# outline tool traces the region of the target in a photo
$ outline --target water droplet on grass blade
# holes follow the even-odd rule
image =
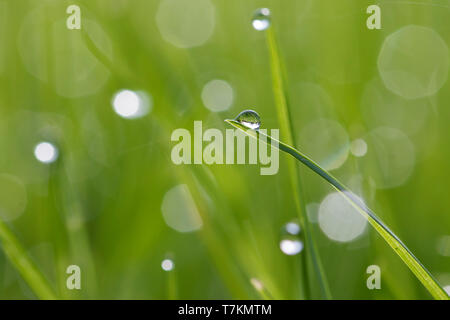
[[[300,226],[296,221],[292,221],[287,223],[286,223],[284,227],[284,231],[291,235],[299,235],[301,230]]]
[[[295,255],[299,253],[303,250],[304,246],[303,242],[301,239],[301,227],[296,219],[285,224],[282,229],[281,232],[280,248],[283,253],[287,255]]]
[[[301,239],[301,227],[296,219],[285,224],[282,229],[281,232],[280,248],[283,253],[287,255],[295,255],[299,253],[303,250],[304,246],[303,242]]]
[[[235,119],[235,121],[239,122],[241,124],[250,129],[256,130],[260,128],[261,122],[259,115],[254,111],[252,110],[245,110],[240,113]]]
[[[283,253],[287,255],[295,255],[299,253],[303,250],[304,246],[302,241],[295,236],[289,235],[287,235],[282,238],[280,242],[280,248]]]
[[[261,8],[257,10],[256,10],[253,16],[252,23],[253,28],[259,31],[266,30],[270,25],[270,10],[267,8]]]

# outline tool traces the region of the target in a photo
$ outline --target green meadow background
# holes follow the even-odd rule
[[[272,0],[88,0],[84,1],[0,0],[0,218],[8,225],[60,299],[287,299],[322,298],[312,265],[304,277],[305,248],[298,255],[286,255],[279,249],[284,225],[297,217],[285,154],[280,154],[280,167],[277,175],[260,176],[260,165],[173,165],[171,133],[178,128],[193,130],[194,120],[201,120],[204,128],[228,129],[223,120],[250,108],[260,113],[263,128],[279,129],[274,102],[265,32],[253,29],[251,21],[256,8],[268,7],[287,77],[287,93],[296,147],[326,167],[365,201],[396,233],[443,286],[450,286],[450,125],[450,83],[447,79],[449,66],[450,22],[450,1]],[[333,299],[431,299],[429,294],[393,251],[368,224],[352,241],[334,241],[320,224],[336,225],[336,232],[349,232],[347,222],[326,218],[345,209],[341,201],[322,202],[333,189],[314,174],[301,167],[301,192]],[[39,298],[0,249],[0,299],[34,299]],[[125,89],[146,93],[149,112],[133,119],[122,117],[113,110],[113,95]],[[34,154],[35,145],[46,140],[58,148],[58,158],[52,163],[39,163]],[[81,30],[66,29],[67,7],[73,3],[81,7]],[[368,30],[366,8],[373,3],[381,7],[381,29]],[[67,266],[78,265],[81,269],[81,290],[67,290]],[[381,271],[381,290],[368,290],[366,268],[377,264]],[[224,80],[229,85],[208,93],[205,86],[213,79]],[[161,269],[162,260],[171,258],[175,267],[170,272]]]

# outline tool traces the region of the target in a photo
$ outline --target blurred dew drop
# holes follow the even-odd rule
[[[437,32],[430,28],[416,25],[408,25],[396,31],[387,37],[384,42],[380,51],[378,59],[378,69],[381,77],[386,87],[396,94],[407,99],[413,99],[433,95],[443,86],[447,79],[449,64],[449,51],[445,42]]]
[[[186,184],[182,184],[174,187],[168,191],[164,196],[161,208],[164,220],[169,227],[179,232],[190,232],[195,231],[201,228],[203,224],[202,220],[194,201]]]
[[[337,169],[343,165],[347,159],[350,149],[350,143],[348,133],[337,121],[321,118],[310,123],[302,129],[299,139],[300,143],[299,145],[302,150],[315,161],[319,163],[325,170],[332,170]]]
[[[376,184],[371,177],[366,177],[359,173],[355,173],[350,175],[349,177],[344,180],[345,184],[352,192],[361,197],[367,200],[373,201],[375,197],[376,191]]]
[[[84,37],[85,34],[101,54],[108,59],[112,59],[113,51],[111,40],[98,23],[94,20],[89,19],[89,13],[83,8],[82,32],[68,30],[66,26],[66,18],[61,19],[59,12],[65,12],[66,5],[57,1],[39,1],[40,5],[36,6],[23,20],[18,33],[18,52],[26,70],[35,77],[48,84],[61,96],[71,98],[80,97],[94,94],[104,86],[110,76],[110,71],[91,50]]]
[[[0,219],[4,221],[10,221],[15,219],[19,217],[25,210],[27,203],[27,195],[26,188],[22,181],[18,178],[12,175],[6,174],[0,174]]]
[[[365,139],[357,139],[351,142],[350,150],[353,155],[357,157],[363,157],[367,152],[367,143],[363,140]]]
[[[43,163],[51,163],[55,161],[58,157],[58,149],[52,144],[48,142],[41,142],[36,145],[34,150],[34,154],[37,160]]]
[[[290,236],[285,236],[280,242],[280,248],[283,253],[287,255],[294,255],[298,254],[302,251],[304,246],[302,241],[296,237]]]
[[[252,25],[254,29],[259,31],[266,30],[270,25],[270,10],[267,8],[261,8],[256,10],[253,16],[252,21]]]
[[[395,128],[381,127],[369,132],[365,137],[365,141],[367,141],[368,149],[366,156],[361,159],[361,167],[366,177],[371,177],[378,190],[396,187],[404,184],[412,174],[416,162],[415,148],[409,138],[401,131]]]
[[[260,116],[255,111],[251,110],[245,110],[238,114],[235,120],[246,127],[250,129],[256,130],[260,128],[261,122]]]
[[[227,81],[215,79],[208,82],[203,88],[201,96],[203,102],[206,107],[210,110],[214,112],[218,112],[226,110],[232,105],[234,96],[233,93],[233,89]]]
[[[313,120],[315,120],[333,115],[335,107],[332,99],[325,89],[317,83],[309,82],[300,82],[295,84],[290,93],[293,103],[299,107],[297,108],[292,108],[292,119],[297,126],[301,128],[305,127],[309,123]]]
[[[114,111],[120,116],[124,118],[130,119],[139,118],[145,116],[151,109],[152,105],[152,101],[150,96],[146,93],[142,91],[135,91],[124,89],[116,93],[113,98],[112,103]]]
[[[199,46],[203,44],[210,38],[213,33],[215,25],[215,9],[210,0],[192,0],[188,1],[182,0],[162,0],[159,6],[156,15],[157,26],[164,40],[177,47],[182,48],[189,48]]]
[[[446,293],[450,295],[450,273],[446,273],[440,273],[436,275],[438,282],[442,284],[442,287]]]
[[[264,286],[260,279],[255,278],[251,278],[250,281],[250,282],[254,288],[258,291],[262,291],[264,288]]]
[[[297,222],[293,221],[289,222],[284,226],[285,231],[290,234],[293,235],[297,235],[299,234],[301,230],[300,226]]]
[[[318,214],[319,204],[314,202],[306,205],[306,211],[308,219],[311,223],[317,223],[318,221]]]
[[[422,129],[430,118],[430,102],[429,98],[410,100],[405,99],[388,90],[384,85],[380,78],[376,77],[366,84],[362,93],[360,104],[361,111],[366,125],[372,128],[383,126],[397,128],[409,135],[415,134]]]
[[[450,257],[450,235],[443,235],[445,236],[441,236],[437,241],[436,246],[437,252],[441,255],[446,257]]]
[[[169,259],[164,259],[161,263],[161,268],[165,271],[171,271],[173,270],[175,266],[173,260]]]
[[[320,228],[329,239],[339,242],[350,242],[362,235],[366,228],[367,221],[339,192],[333,192],[326,196],[320,205],[318,215],[318,220]],[[359,199],[362,205],[363,201]],[[353,197],[357,197],[354,194]]]

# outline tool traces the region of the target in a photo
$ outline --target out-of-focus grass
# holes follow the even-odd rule
[[[278,128],[264,34],[251,29],[250,18],[256,8],[266,6],[272,11],[289,81],[290,104],[295,137],[301,137],[305,128],[321,117],[337,121],[354,141],[380,125],[375,117],[366,116],[361,102],[370,81],[378,77],[377,59],[380,48],[386,37],[405,25],[421,25],[434,29],[449,46],[448,1],[436,1],[441,7],[429,5],[428,1],[416,1],[419,5],[401,1],[382,1],[382,30],[368,30],[365,25],[367,1],[214,1],[214,32],[203,46],[186,49],[177,48],[163,40],[154,18],[161,1],[77,1],[82,10],[82,18],[96,22],[104,32],[104,38],[93,41],[110,64],[96,56],[100,64],[87,88],[70,81],[90,60],[78,48],[85,46],[91,54],[94,49],[68,31],[63,35],[51,33],[51,25],[58,20],[64,28],[68,1],[2,1],[0,6],[0,173],[15,176],[26,188],[26,206],[20,216],[8,222],[33,261],[61,298],[169,298],[176,292],[177,298],[303,298],[299,256],[285,256],[279,249],[280,228],[297,215],[290,191],[290,175],[283,165],[275,176],[259,176],[259,167],[252,165],[175,166],[170,159],[170,133],[177,128],[193,129],[193,120],[202,120],[205,127],[226,130],[222,119],[233,117],[248,106],[259,112],[266,128]],[[369,182],[381,174],[377,166],[366,166],[365,158],[350,156],[333,174],[346,183],[358,174],[364,178],[360,190],[366,201],[398,234],[432,273],[444,278],[450,270],[449,258],[437,253],[436,244],[440,236],[448,234],[450,201],[447,187],[450,130],[448,126],[450,93],[448,80],[436,95],[425,99],[429,107],[421,130],[406,135],[414,145],[416,161],[411,175],[403,184],[391,189],[378,189]],[[355,241],[344,244],[329,240],[316,224],[312,225],[333,297],[344,299],[429,298],[428,293],[378,236],[369,229]],[[161,213],[161,203],[167,191],[179,184],[187,184],[203,219],[203,229],[192,233],[179,233],[166,226]],[[132,120],[120,118],[110,106],[114,93],[123,88],[148,91],[154,102],[152,111],[144,117]],[[215,78],[227,80],[235,90],[232,107],[222,113],[213,113],[203,106],[201,94],[204,84]],[[0,298],[37,298],[4,254],[0,251]],[[306,204],[320,203],[332,188],[301,169]],[[41,140],[51,140],[60,150],[59,161],[50,165],[40,164],[33,156],[34,145]],[[82,291],[76,292],[66,289],[66,267],[71,264],[80,265],[82,272]],[[368,290],[366,268],[374,263],[382,269],[382,290]],[[169,252],[173,254],[176,268],[175,285],[161,268],[161,262]],[[46,9],[31,33],[23,32],[23,26],[41,5]],[[79,88],[94,91],[75,98],[61,93]],[[51,76],[47,80],[35,76],[29,70],[47,70]],[[262,296],[250,283],[253,277],[265,285]],[[394,116],[395,105],[390,126],[402,128],[403,122]],[[16,195],[2,185],[0,192],[10,198]],[[411,107],[406,122],[419,117]],[[54,46],[61,43],[70,50],[59,52]],[[319,288],[311,280],[313,296],[318,296]],[[23,41],[34,44],[24,52]],[[112,48],[102,43],[107,38]]]

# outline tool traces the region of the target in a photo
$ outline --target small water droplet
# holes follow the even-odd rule
[[[287,255],[295,255],[299,253],[303,250],[304,246],[303,242],[301,239],[301,228],[297,220],[292,220],[283,226],[281,234],[282,234],[280,242],[280,248],[283,253]]]
[[[294,255],[298,254],[302,251],[304,247],[303,243],[298,237],[290,235],[286,235],[281,239],[280,244],[280,248],[283,253],[287,255]]]
[[[293,221],[286,223],[284,227],[284,231],[291,235],[299,235],[301,230],[300,226],[296,220],[293,220]]]
[[[257,10],[256,10],[253,16],[252,23],[253,28],[259,31],[266,30],[270,25],[270,10],[267,8],[261,8]]]
[[[174,267],[174,263],[173,260],[169,259],[164,259],[161,264],[161,268],[165,271],[172,271]]]
[[[238,115],[235,119],[235,121],[239,122],[241,124],[250,129],[256,130],[260,128],[261,122],[259,115],[254,111],[252,110],[245,110],[238,114]]]
[[[34,154],[37,160],[43,163],[51,163],[55,161],[58,157],[58,150],[56,146],[49,142],[48,142],[43,141],[36,145],[34,150]]]

